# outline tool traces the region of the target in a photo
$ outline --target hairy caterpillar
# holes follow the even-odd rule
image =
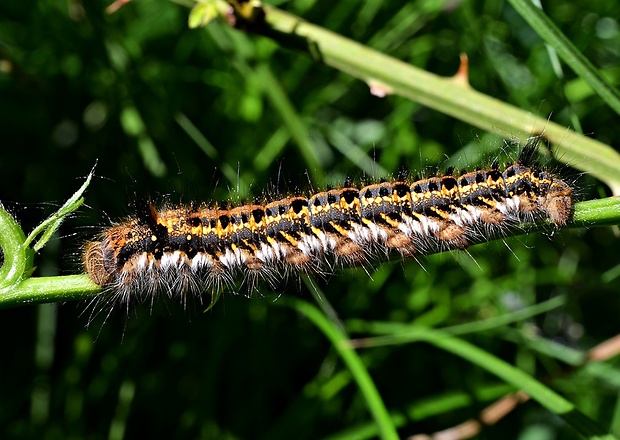
[[[533,161],[536,146],[535,142],[524,147],[517,161],[501,167],[495,162],[491,167],[457,175],[451,170],[441,176],[412,181],[404,179],[374,184],[358,188],[347,182],[342,188],[321,192],[305,197],[297,196],[261,203],[225,207],[198,205],[158,209],[148,202],[138,207],[136,216],[106,229],[97,240],[86,244],[83,259],[85,271],[95,283],[106,288],[124,302],[149,298],[159,292],[170,296],[196,294],[209,290],[217,293],[241,276],[252,285],[261,279],[275,286],[282,278],[298,273],[323,273],[333,266],[363,265],[394,253],[406,258],[454,249],[464,249],[472,244],[491,239],[528,223],[549,221],[560,228],[571,218],[572,190],[569,184],[556,175],[543,170]]]

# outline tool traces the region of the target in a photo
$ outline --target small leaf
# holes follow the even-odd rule
[[[24,247],[28,247],[40,234],[41,236],[33,247],[36,252],[42,249],[53,234],[60,226],[66,217],[80,207],[84,201],[83,194],[90,183],[93,175],[95,167],[93,167],[82,186],[52,215],[45,220],[32,231],[24,243]]]
[[[192,9],[189,15],[188,22],[188,27],[192,29],[205,26],[221,15],[222,11],[218,10],[218,0],[208,0],[206,1],[197,3]]]

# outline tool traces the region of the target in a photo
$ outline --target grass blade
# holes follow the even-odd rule
[[[590,86],[614,111],[620,115],[620,94],[598,71],[592,64],[572,43],[558,28],[541,9],[536,6],[531,0],[509,0],[509,3],[514,7],[524,20],[528,22],[534,31],[548,44],[553,47],[559,55],[581,78],[587,82]]]
[[[347,345],[349,337],[331,321],[316,307],[306,302],[289,297],[285,297],[279,302],[292,308],[301,313],[313,322],[329,340],[340,356],[354,378],[367,403],[369,410],[373,416],[379,429],[381,438],[386,439],[399,439],[396,428],[368,371],[357,353]]]

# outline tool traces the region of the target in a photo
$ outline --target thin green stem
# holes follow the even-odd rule
[[[347,327],[353,331],[381,335],[355,341],[355,347],[369,347],[419,341],[426,333],[419,331],[420,326],[395,322],[370,322],[361,320],[347,321]],[[559,296],[546,301],[514,312],[488,319],[470,322],[464,324],[442,328],[443,333],[455,336],[485,331],[505,326],[528,319],[537,315],[548,312],[564,305],[566,301],[565,297]]]
[[[316,325],[330,341],[351,373],[365,399],[369,409],[378,427],[382,439],[399,439],[395,426],[369,373],[358,354],[347,345],[349,337],[332,322],[316,307],[304,301],[288,297],[281,301],[304,315]]]
[[[266,95],[274,107],[281,117],[292,138],[298,146],[300,151],[309,167],[309,172],[314,174],[321,165],[322,159],[311,142],[306,128],[301,119],[297,111],[290,101],[288,96],[266,63],[260,63],[255,67],[254,72],[257,77]]]
[[[5,308],[43,303],[68,301],[89,299],[101,292],[101,287],[92,282],[86,275],[71,275],[69,276],[41,277],[35,277],[26,279],[13,289],[0,295],[0,309]]]
[[[234,169],[228,164],[222,161],[217,150],[206,137],[193,123],[184,113],[179,112],[175,116],[175,120],[178,124],[205,154],[208,157],[213,160],[218,162],[223,175],[224,175],[230,184],[234,186],[245,186],[243,182],[239,182],[239,177]]]
[[[509,2],[521,16],[525,20],[529,23],[533,30],[548,44],[554,48],[559,55],[581,78],[587,82],[590,86],[614,111],[620,115],[620,93],[607,81],[600,74],[597,69],[572,43],[558,28],[541,9],[536,6],[531,0],[509,0]]]

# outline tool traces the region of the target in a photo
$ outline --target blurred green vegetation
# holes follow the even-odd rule
[[[499,135],[485,133],[399,97],[373,97],[365,84],[263,38],[250,36],[216,22],[201,30],[187,30],[188,9],[168,1],[136,0],[111,15],[105,14],[106,2],[4,2],[0,7],[0,200],[16,215],[27,233],[72,194],[97,160],[96,177],[86,194],[86,205],[36,257],[37,276],[79,272],[80,246],[102,225],[131,213],[130,202],[138,195],[163,203],[196,200],[241,200],[341,183],[346,176],[368,181],[404,167],[429,174],[450,160],[460,167],[482,164],[505,146]],[[154,306],[92,318],[85,303],[54,304],[0,311],[5,353],[0,369],[0,432],[4,438],[320,438],[375,438],[367,406],[336,350],[308,319],[294,311],[288,297],[312,301],[312,293],[294,280],[277,292],[266,290],[248,300],[245,291],[227,293],[213,309],[160,301]],[[508,316],[557,297],[554,307],[534,317],[474,331],[461,337],[535,377],[556,377],[550,384],[600,425],[620,436],[619,374],[616,360],[561,377],[566,359],[615,335],[619,329],[620,261],[613,227],[515,238],[472,248],[469,253],[445,254],[412,261],[381,264],[369,277],[362,269],[337,270],[328,280],[319,280],[322,307],[333,309],[351,336],[370,336],[374,321],[415,324],[440,328]],[[457,70],[461,51],[468,54],[472,87],[617,147],[617,115],[593,95],[583,81],[566,68],[560,77],[540,39],[506,2],[425,1],[403,2],[298,0],[276,5],[313,22],[429,71],[448,76]],[[446,429],[472,417],[511,389],[481,368],[431,345],[413,343],[358,351],[388,409],[397,415],[401,436]],[[544,3],[545,12],[615,85],[620,77],[620,3],[558,0]],[[479,438],[552,439],[578,438],[573,430],[537,403],[528,402],[482,433]],[[605,196],[607,189],[583,175],[578,184],[581,199]]]

